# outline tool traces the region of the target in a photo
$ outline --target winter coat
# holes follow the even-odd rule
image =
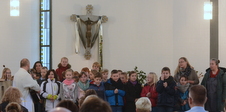
[[[156,107],[157,103],[158,93],[156,90],[156,89],[155,85],[151,85],[151,86],[146,84],[143,88],[141,93],[141,97],[148,97],[145,95],[148,95],[146,94],[150,92],[151,96],[149,98],[151,102],[152,106],[152,107]]]
[[[126,99],[125,112],[136,112],[135,99],[141,98],[140,97],[140,96],[142,89],[141,84],[137,82],[134,86],[129,80],[126,84],[125,89],[126,94],[125,97]]]
[[[89,89],[91,89],[95,90],[99,98],[101,98],[106,101],[105,89],[104,84],[102,81],[98,87],[95,83],[94,85],[94,81],[93,81],[91,82],[90,83]]]
[[[222,102],[226,99],[226,75],[224,71],[223,70],[219,68],[220,71],[219,72],[216,77],[217,79],[217,87],[216,85],[217,89],[217,94],[216,92],[217,98],[217,107],[218,111],[223,111],[224,109],[224,104],[226,103]],[[210,73],[211,71],[209,68],[206,72],[206,74],[205,74],[201,84],[202,85],[206,87],[207,87],[207,81],[208,81],[210,77]],[[207,92],[208,94],[208,89]]]
[[[65,67],[62,66],[60,62],[58,65],[58,68],[56,70],[56,74],[57,74],[59,79],[58,80],[62,82],[64,80],[63,77],[62,73],[68,69],[72,68],[71,67],[71,65],[69,64]]]
[[[60,82],[56,81],[55,79],[53,80],[47,79],[47,81],[43,81],[41,85],[41,93],[40,93],[42,97],[46,99],[45,108],[46,111],[50,110],[56,107],[56,106],[59,102],[59,100],[58,100],[60,97]],[[48,95],[57,95],[57,99],[53,101],[48,99],[47,98]]]
[[[77,102],[78,94],[78,88],[79,88],[76,82],[72,83],[71,85],[67,85],[63,83],[61,83],[60,88],[60,96],[61,100],[70,100],[74,102],[75,104]]]
[[[158,93],[158,97],[157,106],[163,106],[174,107],[175,103],[175,89],[176,84],[172,76],[168,77],[170,78],[163,80],[165,81],[159,80],[157,83],[156,90]],[[163,85],[164,82],[167,82],[168,86],[165,88]]]
[[[124,86],[120,79],[116,82],[111,82],[113,81],[110,77],[107,82],[106,81],[104,85],[105,87],[105,92],[107,100],[111,106],[122,106],[124,105],[123,98],[124,94],[125,96]],[[116,89],[118,89],[118,93],[115,94],[114,91]],[[115,83],[119,85],[117,88],[113,83]]]
[[[179,99],[178,97],[178,102],[177,102],[179,106],[179,109],[178,110],[182,111],[186,111],[190,109],[188,102],[189,93],[189,88],[190,84],[188,83],[185,85],[178,84],[177,87],[177,92]],[[184,105],[183,106],[181,105],[185,100],[187,103]]]

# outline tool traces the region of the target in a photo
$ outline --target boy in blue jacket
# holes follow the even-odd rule
[[[158,93],[158,99],[157,103],[158,111],[161,112],[173,112],[174,107],[175,103],[175,97],[174,99],[175,95],[175,88],[176,84],[172,76],[170,76],[170,69],[168,67],[164,67],[161,72],[162,72],[160,79],[157,83],[156,90]]]
[[[107,80],[107,82],[105,84],[105,92],[107,99],[107,100],[109,103],[112,109],[112,112],[122,112],[122,106],[124,105],[123,96],[125,95],[124,86],[120,79],[119,78],[118,70],[112,70],[111,73],[111,78]]]
[[[87,89],[92,89],[96,91],[98,97],[101,98],[106,101],[105,90],[104,83],[102,81],[102,74],[99,72],[97,72],[94,76],[94,80],[90,82],[89,88]]]

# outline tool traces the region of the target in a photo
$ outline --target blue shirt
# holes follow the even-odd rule
[[[206,111],[205,111],[204,107],[196,106],[193,107],[189,110],[185,112],[208,112]]]

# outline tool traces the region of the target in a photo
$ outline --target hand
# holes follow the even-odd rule
[[[146,95],[148,97],[152,96],[151,95],[149,91]]]
[[[164,74],[161,74],[161,80],[164,81]]]
[[[167,82],[164,82],[163,85],[165,88],[168,86]]]
[[[137,100],[139,99],[135,99],[135,103]]]
[[[186,105],[186,104],[187,103],[185,99],[181,105],[183,105],[181,106]]]
[[[118,89],[115,89],[114,92],[116,95],[118,93]]]

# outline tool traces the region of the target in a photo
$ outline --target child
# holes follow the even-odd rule
[[[62,82],[64,79],[62,75],[62,71],[63,72],[66,70],[71,68],[71,66],[68,62],[68,58],[64,57],[63,58],[62,56],[61,61],[58,65],[58,69],[57,67],[56,72],[59,78],[59,82],[60,80]]]
[[[100,70],[100,66],[101,66],[98,62],[94,62],[92,66],[92,70],[96,70],[98,73]]]
[[[78,84],[79,90],[79,100],[83,95],[84,97],[85,92],[89,87],[89,82],[87,76],[88,75],[84,72],[81,72],[79,75],[79,80],[77,84]]]
[[[48,70],[47,67],[42,67],[41,70],[41,76],[37,81],[40,86],[41,84],[44,80],[45,80],[46,76]]]
[[[11,70],[8,68],[4,68],[2,72],[2,76],[1,79],[4,79],[6,81],[12,81]]]
[[[179,95],[180,96],[179,100],[180,106],[180,111],[186,111],[190,109],[188,102],[189,87],[191,85],[186,81],[188,80],[187,76],[183,75],[182,75],[179,80],[179,82],[177,86]]]
[[[126,99],[125,112],[136,112],[136,108],[135,103],[140,96],[142,89],[141,85],[137,80],[137,73],[135,71],[131,71],[129,74],[129,80],[126,84],[125,88],[126,92],[125,90],[126,94],[125,97]]]
[[[124,94],[125,96],[124,86],[120,79],[119,80],[119,75],[117,70],[112,70],[111,73],[111,78],[107,80],[108,81],[104,84],[105,86],[105,92],[107,100],[109,103],[112,109],[112,112],[122,112],[122,106],[124,105],[123,98]]]
[[[79,73],[76,71],[74,71],[74,75],[73,78],[76,83],[79,81]]]
[[[102,81],[105,82],[108,80],[108,69],[105,69],[101,72],[103,77],[102,76]]]
[[[103,98],[101,99],[106,100],[105,92],[104,83],[102,81],[102,74],[99,72],[97,72],[94,76],[94,81],[90,82],[89,90],[90,89],[94,89],[96,92],[99,98]]]
[[[82,68],[81,72],[85,72],[87,76],[88,80],[89,80],[90,75],[89,77],[90,73],[90,71],[88,67],[83,67],[85,68]]]
[[[126,84],[128,81],[127,77],[127,73],[126,72],[122,72],[120,75],[120,78],[123,84]]]
[[[170,73],[170,69],[168,67],[164,67],[161,72],[162,72],[160,79],[157,83],[156,90],[158,93],[158,103],[157,101],[158,111],[161,112],[173,112],[175,101],[174,102],[175,88],[176,84],[173,78]]]
[[[141,93],[141,97],[148,97],[151,102],[152,106],[152,112],[158,112],[157,109],[156,104],[157,106],[157,102],[158,94],[156,90],[156,86],[157,80],[158,82],[157,75],[153,72],[151,72],[147,75],[146,80],[146,84],[144,86],[144,88],[143,88]]]
[[[37,77],[36,76],[37,74],[35,69],[30,69],[30,74],[35,81]]]
[[[61,92],[60,98],[61,96],[61,100],[71,100],[75,103],[77,103],[76,101],[78,97],[78,87],[76,82],[74,82],[73,77],[73,70],[71,69],[67,69],[65,72],[65,77],[66,79],[61,83],[60,94]]]
[[[61,97],[59,97],[60,93],[60,82],[57,81],[57,75],[55,71],[56,70],[51,69],[53,70],[49,70],[47,73],[46,77],[46,81],[43,81],[41,85],[41,93],[40,93],[42,97],[46,99],[45,106],[45,110],[48,111],[54,108],[55,108],[59,101],[57,100]]]
[[[97,72],[97,70],[91,70],[89,77],[90,75],[89,79],[90,78],[89,82],[93,81],[94,79],[94,74],[98,73]]]

